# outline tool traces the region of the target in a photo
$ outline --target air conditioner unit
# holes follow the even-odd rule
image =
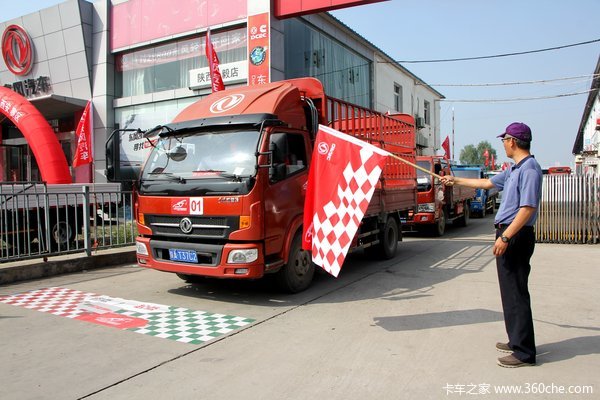
[[[421,129],[425,127],[425,121],[423,117],[416,117],[415,121],[417,130],[418,129]]]

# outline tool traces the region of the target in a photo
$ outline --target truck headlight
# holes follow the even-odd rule
[[[136,242],[136,253],[140,255],[143,255],[148,256],[149,254],[148,250],[145,244],[140,242]]]
[[[228,254],[227,263],[238,264],[246,263],[250,263],[256,261],[258,257],[258,249],[241,249],[239,250],[233,250]]]
[[[419,213],[424,212],[434,212],[435,210],[435,203],[425,203],[423,204],[419,204],[418,207],[418,211]]]

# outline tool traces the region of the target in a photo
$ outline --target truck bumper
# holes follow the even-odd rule
[[[136,240],[138,265],[144,267],[162,271],[190,275],[194,275],[221,278],[246,279],[256,279],[264,276],[264,257],[261,244],[255,243],[229,243],[221,245],[175,242],[155,240],[139,236]],[[235,250],[249,250],[257,248],[257,259],[249,263],[227,263],[229,253]],[[196,253],[197,263],[184,262],[171,260],[169,249],[188,250]]]
[[[413,224],[418,225],[424,225],[431,224],[435,223],[435,214],[433,213],[428,212],[426,213],[418,213],[414,214],[413,219]]]

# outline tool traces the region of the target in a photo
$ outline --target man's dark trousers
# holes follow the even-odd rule
[[[534,330],[528,285],[528,279],[531,267],[529,262],[535,248],[535,236],[533,227],[525,226],[515,235],[511,238],[506,251],[503,255],[496,258],[497,268],[506,330],[509,338],[509,345],[513,350],[515,357],[524,362],[535,363],[536,357]],[[496,237],[502,236],[504,229],[496,229]]]

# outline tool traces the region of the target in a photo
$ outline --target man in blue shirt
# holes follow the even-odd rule
[[[496,344],[496,350],[512,354],[498,359],[499,366],[511,368],[534,365],[536,360],[536,353],[533,322],[528,287],[528,279],[531,268],[530,259],[534,251],[535,241],[534,226],[541,196],[542,178],[542,171],[538,163],[530,153],[530,147],[532,136],[530,128],[524,123],[516,122],[509,125],[500,136],[507,156],[513,160],[516,165],[489,179],[470,179],[444,175],[442,182],[447,185],[457,184],[475,188],[491,188],[496,187],[503,192],[502,202],[495,218],[496,238],[493,249],[496,259],[505,324],[509,343],[500,342]]]

